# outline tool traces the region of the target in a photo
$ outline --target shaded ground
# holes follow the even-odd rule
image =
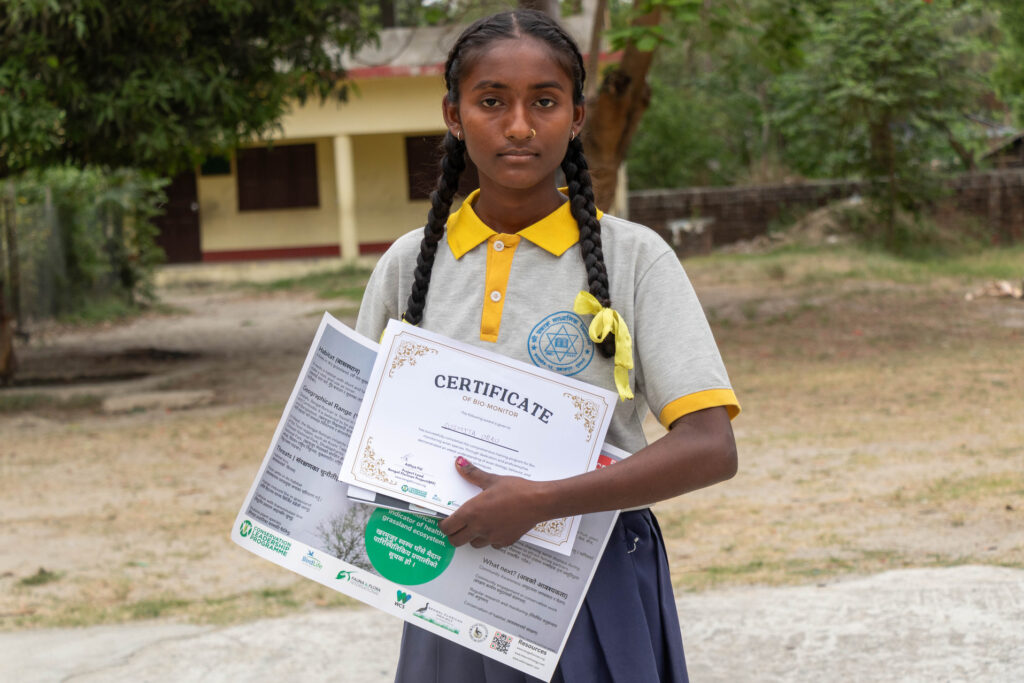
[[[683,591],[750,584],[811,584],[896,568],[980,564],[1024,567],[1024,303],[1010,300],[963,300],[977,277],[919,277],[897,265],[865,263],[860,255],[811,252],[767,258],[733,256],[696,260],[687,265],[708,312],[745,412],[735,423],[741,458],[740,474],[730,483],[658,505],[676,585]],[[323,300],[301,291],[263,292],[219,287],[169,290],[164,299],[181,312],[98,328],[53,330],[20,355],[35,373],[85,358],[150,350],[172,355],[150,361],[134,359],[140,378],[125,381],[0,389],[0,629],[124,622],[165,616],[197,623],[232,623],[350,601],[240,550],[228,541],[228,529],[259,465],[321,314],[326,307],[352,315],[352,300]],[[212,403],[187,410],[152,409],[109,415],[101,410],[103,396],[197,389],[212,391]]]

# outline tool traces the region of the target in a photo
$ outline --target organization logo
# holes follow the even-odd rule
[[[414,611],[413,616],[417,618],[437,626],[457,635],[459,634],[459,626],[460,620],[452,613],[446,610],[431,606],[431,602],[427,602],[422,606]]]
[[[412,594],[403,591],[399,589],[396,592],[396,598],[395,605],[400,608],[404,609],[406,605],[412,597]]]
[[[259,527],[254,526],[247,520],[240,526],[240,534],[244,537],[248,537],[251,542],[283,556],[287,556],[292,544],[292,542]]]
[[[483,642],[488,638],[488,629],[481,623],[476,623],[469,627],[467,632],[471,640],[478,643]]]
[[[533,364],[567,376],[575,375],[587,367],[593,359],[595,350],[586,325],[580,316],[570,311],[560,311],[544,317],[531,331],[527,339],[528,351]]]
[[[375,596],[380,594],[381,589],[378,585],[369,582],[363,579],[351,571],[340,571],[336,579],[348,581],[352,585],[357,587],[366,592]]]
[[[401,487],[402,491],[425,498],[427,496],[427,492],[423,490],[403,484]]]
[[[322,569],[323,565],[321,561],[316,557],[314,552],[311,548],[301,559],[302,562],[316,569]]]

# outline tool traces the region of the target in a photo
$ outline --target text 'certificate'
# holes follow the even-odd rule
[[[388,324],[339,476],[344,482],[399,498],[447,515],[480,491],[457,474],[454,459],[461,455],[483,470],[538,481],[566,478],[595,469],[615,403],[615,393],[394,320]],[[523,540],[566,554],[570,553],[579,518],[548,520],[527,533]]]

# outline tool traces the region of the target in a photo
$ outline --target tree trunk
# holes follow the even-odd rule
[[[8,314],[7,307],[5,286],[6,276],[6,261],[3,246],[5,241],[0,235],[0,383],[5,385],[10,384],[13,378],[15,367],[13,318]],[[5,229],[9,220],[13,220],[14,206],[8,207],[8,198],[6,192],[0,196],[0,221]]]
[[[380,16],[381,27],[386,28],[394,27],[397,25],[395,4],[394,0],[379,0],[378,5]]]
[[[969,149],[959,141],[948,127],[945,127],[945,132],[949,143],[955,152],[959,157],[966,171],[972,172],[977,169],[974,152]]]
[[[869,167],[871,176],[868,180],[874,188],[873,192],[875,199],[882,203],[880,216],[884,221],[885,239],[887,244],[893,247],[895,240],[895,232],[896,210],[898,202],[895,162],[895,149],[890,116],[886,113],[869,125],[870,160]],[[885,182],[884,190],[880,185]]]
[[[13,181],[8,180],[6,184],[6,195],[4,199],[4,218],[6,233],[7,261],[7,281],[10,288],[11,310],[19,330],[24,330],[21,307],[20,275],[19,258],[17,243],[16,218],[16,211],[17,199]]]
[[[641,52],[630,42],[623,51],[620,63],[606,71],[596,96],[588,99],[588,117],[583,133],[583,142],[594,185],[596,205],[604,210],[613,204],[616,191],[619,167],[623,162],[643,114],[649,106],[651,93],[647,78],[654,56],[653,51]],[[661,17],[661,8],[656,6],[651,12],[637,17],[633,22],[633,26],[657,26]]]
[[[591,101],[597,94],[598,76],[600,61],[602,38],[605,28],[605,22],[608,9],[608,0],[596,0],[592,22],[586,65],[586,72],[590,75],[586,84],[585,97]]]

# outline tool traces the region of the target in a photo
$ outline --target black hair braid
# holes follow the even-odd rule
[[[558,23],[542,12],[518,9],[482,18],[467,27],[453,45],[446,60],[444,77],[448,101],[458,105],[460,96],[459,85],[464,71],[477,55],[494,41],[529,36],[539,40],[551,47],[555,58],[572,80],[574,105],[584,104],[583,84],[586,76],[583,57],[573,39]],[[601,246],[600,224],[597,218],[592,183],[579,138],[571,140],[561,166],[568,182],[571,212],[579,227],[581,252],[586,267],[589,290],[603,306],[610,307],[609,281]],[[414,281],[404,317],[407,322],[420,325],[438,243],[441,239],[460,175],[465,165],[465,146],[448,132],[444,141],[445,156],[442,160],[442,173],[431,199],[432,204],[414,273]],[[615,343],[613,334],[597,347],[606,358],[614,355]]]
[[[579,137],[570,141],[561,166],[567,180],[571,213],[578,225],[580,236],[580,249],[587,275],[589,292],[605,307],[611,307],[608,276],[601,244],[601,227],[597,216],[592,182]],[[614,335],[610,333],[598,347],[605,357],[614,356],[615,346]]]
[[[453,199],[458,189],[459,179],[466,166],[465,145],[448,131],[443,140],[444,153],[440,162],[441,171],[436,187],[430,196],[431,204],[413,276],[414,280],[403,317],[406,322],[417,326],[421,323],[425,302],[438,245],[443,235]]]

